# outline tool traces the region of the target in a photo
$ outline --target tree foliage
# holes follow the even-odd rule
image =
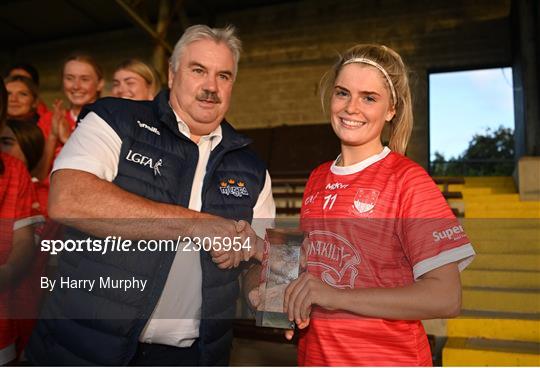
[[[488,128],[484,134],[475,134],[469,143],[468,148],[461,154],[457,157],[453,157],[446,159],[442,153],[436,151],[434,155],[435,159],[431,162],[431,171],[433,176],[486,176],[511,175],[514,167],[514,135],[512,129],[501,126],[495,130]]]

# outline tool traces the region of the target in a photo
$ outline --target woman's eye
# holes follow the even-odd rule
[[[0,145],[7,146],[5,147],[10,147],[14,145],[14,140],[9,138],[0,138]]]
[[[376,102],[376,100],[374,96],[369,95],[364,97],[367,102]]]
[[[340,97],[348,97],[349,93],[343,90],[336,90],[335,92],[335,96]]]

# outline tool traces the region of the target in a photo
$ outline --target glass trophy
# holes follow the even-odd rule
[[[256,325],[260,327],[269,327],[287,329],[294,328],[294,322],[289,321],[286,313],[283,308],[285,290],[290,282],[298,278],[300,270],[300,260],[302,245],[304,239],[304,235],[300,230],[284,229],[267,229],[267,241],[263,258],[260,285],[261,302],[256,313]]]

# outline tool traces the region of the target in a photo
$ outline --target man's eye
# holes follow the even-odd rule
[[[231,78],[230,77],[228,74],[220,74],[219,77],[221,79],[227,81]]]
[[[201,68],[195,68],[194,67],[193,72],[197,74],[201,74],[205,71]]]

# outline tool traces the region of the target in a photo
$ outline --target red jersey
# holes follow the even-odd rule
[[[3,161],[4,171],[0,176],[0,264],[4,264],[7,260],[12,249],[14,231],[18,229],[32,224],[32,205],[34,201],[32,193],[32,186],[29,174],[26,167],[23,162],[0,151],[0,159]],[[14,353],[15,328],[15,324],[13,320],[9,320],[10,312],[10,307],[9,302],[13,296],[11,287],[0,292],[0,365],[14,358],[10,354]]]
[[[330,285],[340,289],[394,287],[410,285],[423,274],[448,263],[460,261],[460,270],[471,262],[474,252],[466,235],[431,177],[416,163],[386,148],[380,153],[350,167],[337,167],[331,162],[323,164],[312,172],[305,190],[301,214],[302,228],[309,234],[308,271]],[[431,365],[431,355],[426,334],[420,321],[400,321],[369,318],[342,311],[329,311],[316,307],[312,310],[310,326],[301,334],[298,352],[299,365],[331,366]]]
[[[43,134],[45,141],[50,134],[52,129],[52,112],[48,111],[41,113],[37,115],[39,115],[39,119],[38,120],[37,125],[41,130]]]

